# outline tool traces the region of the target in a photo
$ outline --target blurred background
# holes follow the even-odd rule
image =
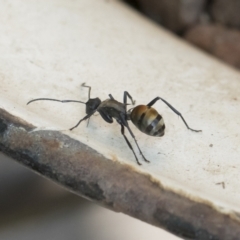
[[[161,239],[175,240],[180,239],[165,231],[130,217],[121,213],[116,213],[106,209],[71,193],[51,181],[40,176],[0,153],[0,240],[40,240],[44,239],[59,240],[96,240],[120,240],[124,239],[139,240],[152,239],[150,240]]]
[[[240,0],[180,0],[124,0],[133,7],[158,23],[184,39],[190,43],[213,55],[232,66],[240,69]]]

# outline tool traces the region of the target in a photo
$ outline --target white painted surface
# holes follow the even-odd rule
[[[74,1],[60,0],[43,1],[31,0],[21,0],[19,1],[3,1],[0,11],[0,29],[1,33],[0,44],[0,106],[10,112],[43,129],[61,130],[65,133],[85,143],[111,159],[133,165],[140,171],[150,173],[167,187],[173,188],[196,199],[208,199],[224,211],[240,211],[239,173],[240,167],[240,137],[239,133],[240,113],[240,73],[191,47],[142,17],[117,1],[85,0]],[[142,150],[151,163],[139,167],[121,135],[119,126],[115,123],[111,125],[104,122],[99,115],[92,118],[88,128],[85,123],[71,133],[67,130],[85,115],[85,106],[80,104],[63,104],[52,102],[40,102],[27,106],[25,102],[38,97],[48,97],[60,99],[68,99],[87,100],[87,91],[79,87],[84,82],[92,86],[92,97],[100,97],[103,101],[110,93],[121,102],[124,89],[128,90],[137,102],[137,104],[146,104],[156,96],[160,96],[168,101],[183,114],[190,127],[203,130],[202,134],[188,131],[181,120],[160,101],[154,106],[164,117],[167,129],[164,138],[154,138],[143,134],[131,125]],[[225,189],[223,189],[219,182],[225,182]]]

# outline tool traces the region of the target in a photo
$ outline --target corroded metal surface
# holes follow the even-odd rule
[[[240,223],[229,215],[222,214],[215,209],[207,202],[196,202],[188,198],[169,190],[164,189],[160,183],[155,181],[151,176],[137,172],[133,168],[115,161],[109,160],[94,150],[83,144],[57,131],[33,131],[35,127],[11,115],[7,111],[0,109],[0,150],[7,155],[15,159],[19,162],[39,173],[57,182],[77,194],[94,201],[110,209],[124,213],[165,229],[181,237],[192,239],[239,239],[240,233]]]

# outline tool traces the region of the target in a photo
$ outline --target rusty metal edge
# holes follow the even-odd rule
[[[62,133],[57,131],[33,131],[35,127],[21,119],[12,115],[3,109],[0,109],[0,151],[40,174],[62,185],[71,191],[114,211],[121,212],[151,224],[162,228],[180,237],[187,239],[240,239],[240,223],[229,215],[220,212],[206,202],[199,202],[165,188],[158,182],[154,181],[150,175],[137,172],[131,166],[107,159],[102,155],[81,142],[77,141]]]

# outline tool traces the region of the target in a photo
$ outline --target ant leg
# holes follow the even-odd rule
[[[132,96],[126,91],[124,91],[123,100],[124,104],[128,105],[127,104],[127,96],[131,101],[133,106],[135,104],[135,100],[133,100]]]
[[[84,87],[89,88],[88,93],[88,101],[90,99],[91,87],[86,85],[84,84],[86,83],[82,83],[82,85],[80,86]]]
[[[110,99],[113,100],[114,100],[114,99],[112,95],[113,94],[109,94]]]
[[[87,123],[87,128],[88,126],[90,121],[90,117],[89,116]]]
[[[131,101],[133,106],[135,103],[135,99],[134,101],[130,94],[126,91],[124,91],[123,100],[123,102],[125,106],[125,110],[126,110],[127,102],[127,96]]]
[[[154,99],[148,104],[146,105],[150,107],[156,103],[156,101],[161,100],[175,113],[180,117],[181,117],[182,120],[188,129],[195,132],[200,132],[203,130],[195,130],[189,127],[187,123],[180,112],[178,111],[171,105],[165,100],[159,97],[157,97]]]
[[[121,126],[121,132],[123,136],[129,147],[132,151],[138,164],[138,165],[142,165],[138,160],[138,159],[132,147],[132,146],[127,138],[124,133],[124,125],[120,124]]]
[[[95,111],[92,113],[87,115],[83,118],[73,127],[69,129],[71,131],[79,126],[81,122],[85,120],[90,118],[95,112]]]
[[[146,162],[150,162],[150,161],[146,159],[141,150],[134,135],[129,126],[128,123],[124,118],[122,114],[120,115],[121,119],[121,123],[122,121],[121,125],[123,124],[128,130],[130,134],[134,140],[137,146],[139,151],[143,158]]]

